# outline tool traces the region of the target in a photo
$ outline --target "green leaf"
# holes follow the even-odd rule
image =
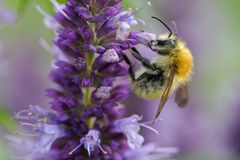
[[[0,106],[0,127],[2,127],[8,130],[9,131],[11,131],[16,130],[17,126],[17,125],[12,116],[5,108]]]

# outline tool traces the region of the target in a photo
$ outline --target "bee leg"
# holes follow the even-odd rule
[[[148,43],[149,48],[153,51],[155,51],[152,47],[150,43]]]
[[[145,72],[141,74],[136,80],[137,81],[141,81],[143,79],[148,77],[149,75],[149,73]]]
[[[161,55],[168,55],[169,54],[169,50],[158,50],[157,53]]]
[[[136,48],[131,48],[130,50],[134,58],[141,62],[143,66],[149,69],[155,70],[157,68],[150,62],[151,61],[141,55],[137,50]]]
[[[169,54],[169,50],[163,50],[151,48],[153,47],[149,44],[151,43],[148,43],[149,48],[153,51],[158,53],[162,55],[166,55]]]
[[[128,73],[129,71],[130,76],[133,81],[136,81],[135,75],[135,71],[134,67],[132,63],[126,55],[123,55],[123,57],[125,61],[129,66]]]
[[[156,52],[159,50],[153,48],[151,44],[154,42],[156,42],[152,40],[151,43],[148,43],[149,48],[153,51]]]

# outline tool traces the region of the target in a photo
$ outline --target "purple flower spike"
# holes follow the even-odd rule
[[[110,97],[110,91],[112,88],[113,87],[106,86],[103,86],[99,87],[96,91],[95,96],[98,98],[102,99],[106,99]]]
[[[36,106],[32,106],[28,109],[20,111],[13,116],[15,117],[25,131],[17,132],[20,136],[33,137],[31,141],[18,139],[13,136],[8,138],[11,143],[19,148],[25,145],[27,150],[30,154],[20,158],[27,160],[46,160],[50,159],[65,160],[83,160],[87,159],[102,160],[149,160],[163,158],[159,153],[155,154],[153,146],[143,146],[144,138],[139,132],[141,127],[146,128],[156,133],[159,132],[149,126],[150,122],[141,122],[142,116],[135,115],[125,118],[122,117],[126,110],[121,102],[128,96],[130,86],[128,82],[123,80],[127,78],[129,72],[123,56],[128,53],[128,50],[136,45],[141,44],[148,46],[152,40],[156,39],[156,35],[151,33],[132,31],[131,27],[137,25],[139,19],[136,19],[131,11],[123,11],[120,2],[122,0],[67,0],[67,4],[60,4],[55,0],[49,0],[53,5],[56,14],[52,17],[44,11],[38,6],[35,7],[43,16],[45,25],[49,28],[55,30],[56,35],[53,40],[53,45],[49,45],[42,39],[38,40],[41,46],[54,56],[55,60],[49,78],[59,86],[55,89],[47,89],[47,96],[51,98],[50,105],[51,109],[47,109]],[[103,148],[101,142],[105,143]],[[15,159],[19,159],[17,155]]]
[[[124,11],[126,12],[122,12],[115,16],[115,22],[118,26],[117,32],[116,35],[116,39],[123,41],[126,40],[129,35],[130,31],[132,25],[137,25],[137,20],[130,14],[133,14],[129,11],[130,12]]]
[[[108,153],[101,147],[101,140],[99,138],[99,131],[98,131],[94,129],[90,130],[89,131],[80,141],[80,144],[74,148],[70,153],[69,151],[69,155],[71,155],[79,148],[83,145],[84,147],[87,151],[89,156],[91,156],[91,152],[94,151],[95,147],[98,147],[104,154]]]
[[[60,14],[64,15],[67,19],[68,17],[64,11],[65,10],[63,10],[65,6],[64,5],[60,5],[56,0],[50,0],[50,1],[53,5],[56,11],[57,12],[62,13]]]
[[[19,135],[27,137],[35,137],[33,138],[37,140],[31,141],[27,140],[10,135],[7,136],[8,141],[14,146],[19,148],[23,147],[23,149],[28,150],[31,154],[22,157],[21,155],[19,159],[24,159],[29,160],[39,156],[47,156],[47,154],[51,152],[51,147],[55,140],[61,137],[65,134],[55,120],[58,114],[54,111],[49,110],[42,108],[38,106],[30,106],[29,109],[19,111],[19,112],[15,114],[15,118],[22,121],[19,121],[21,127],[31,129],[32,131],[28,133],[18,131],[16,134]]]
[[[146,128],[158,134],[158,131],[147,125],[145,125],[149,122],[139,123],[138,121],[142,120],[142,117],[141,117],[137,115],[132,115],[132,116],[125,118],[120,119],[115,121],[114,123],[114,127],[113,131],[115,132],[124,133],[126,136],[128,140],[129,147],[133,148],[131,149],[139,148],[141,147],[144,141],[144,137],[139,134],[140,128],[141,126]]]
[[[119,61],[119,57],[115,50],[113,49],[109,49],[103,54],[102,59],[103,61],[111,63],[118,62]]]
[[[150,43],[149,42],[156,40],[157,36],[157,35],[153,33],[141,32],[131,32],[129,36],[129,38],[135,39],[138,43],[142,44],[148,47]]]
[[[16,113],[15,112],[14,118],[16,118],[18,120],[30,120],[39,121],[43,120],[47,121],[52,122],[57,116],[58,115],[56,111],[48,109],[43,108],[39,106],[34,106],[31,105],[30,104],[29,109],[22,110]]]

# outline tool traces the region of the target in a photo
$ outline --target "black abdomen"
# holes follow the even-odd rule
[[[133,88],[136,94],[142,97],[149,98],[159,98],[161,95],[162,88],[164,84],[165,80],[164,75],[162,69],[159,68],[154,71],[147,71],[141,74],[133,83]]]

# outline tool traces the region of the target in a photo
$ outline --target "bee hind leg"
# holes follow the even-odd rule
[[[141,62],[143,66],[149,69],[154,70],[157,68],[150,62],[151,61],[141,55],[137,50],[136,48],[131,48],[130,50],[134,58]]]
[[[136,81],[135,75],[135,71],[134,67],[132,63],[126,55],[123,55],[124,60],[129,66],[129,67],[128,71],[130,76],[133,81]]]

